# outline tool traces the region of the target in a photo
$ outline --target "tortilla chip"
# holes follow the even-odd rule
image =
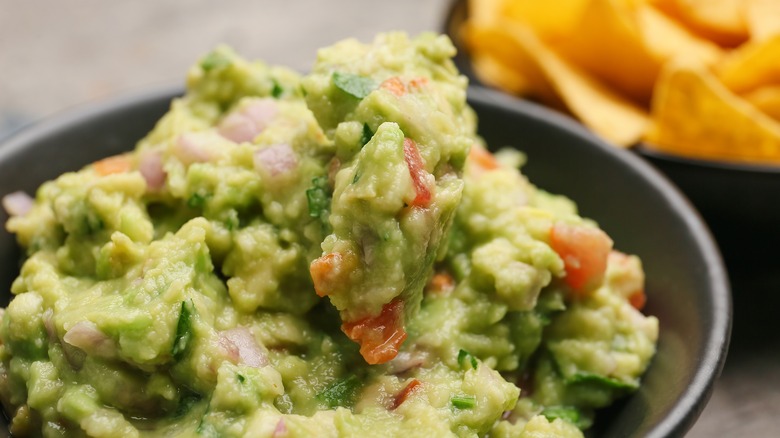
[[[760,42],[753,42],[745,44],[725,58],[717,67],[717,74],[720,79],[728,88],[737,93],[745,93],[765,85],[774,84],[780,84],[780,33],[767,40]]]
[[[774,119],[780,121],[780,85],[775,85],[771,86],[767,86],[756,89],[744,95],[743,98],[752,104],[757,108]]]
[[[555,46],[563,56],[591,73],[623,94],[641,104],[647,104],[650,100],[654,83],[661,68],[662,61],[649,50],[637,26],[636,5],[632,2],[625,0],[591,0],[583,11],[581,19],[569,31],[569,37]]]
[[[653,147],[666,152],[700,158],[745,161],[763,161],[780,162],[780,124],[731,92],[703,67],[671,63],[662,73],[653,101],[651,116],[654,123],[646,136],[646,141]]]
[[[467,23],[463,30],[464,39],[473,57],[488,56],[499,62],[511,71],[520,72],[527,84],[527,95],[540,100],[546,104],[558,108],[564,108],[563,103],[546,78],[538,63],[525,48],[512,38],[503,28],[505,21],[499,20],[488,26],[482,26],[472,22]],[[479,76],[480,79],[487,83],[493,78]]]
[[[490,28],[473,27],[469,33],[482,41],[489,40],[494,43],[482,47],[501,59],[507,59],[511,62],[522,63],[524,72],[534,71],[532,83],[553,90],[566,107],[587,126],[598,134],[610,141],[621,146],[629,146],[637,142],[648,123],[647,116],[644,111],[553,51],[540,40],[530,28],[515,23],[501,22],[498,27]]]
[[[697,34],[718,44],[727,47],[734,47],[746,41],[749,37],[748,29],[745,18],[746,14],[745,0],[653,0],[654,4],[661,10],[684,24]]]
[[[553,7],[549,2],[534,0],[510,0],[505,2],[506,6],[504,10],[506,18],[526,25],[532,28],[537,35],[545,40],[554,40],[558,38],[570,36],[570,31],[581,19],[582,13],[590,0],[555,0]]]
[[[780,1],[776,0],[747,0],[748,4],[746,12],[746,20],[750,35],[751,41],[764,41],[776,35],[780,34]]]
[[[678,22],[673,20],[649,4],[644,4],[637,7],[637,24],[645,45],[651,52],[661,59],[670,59],[680,57],[687,59],[696,60],[708,65],[713,64],[723,56],[723,50],[715,44],[694,34]]]
[[[482,25],[491,25],[505,15],[506,4],[506,0],[468,0],[468,19],[473,22]]]
[[[475,53],[471,60],[474,71],[479,79],[486,84],[517,95],[527,95],[533,93],[533,86],[527,77],[520,71],[510,68],[499,59],[487,53]]]

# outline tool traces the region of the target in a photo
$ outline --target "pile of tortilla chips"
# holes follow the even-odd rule
[[[780,0],[469,0],[469,16],[461,29],[477,75],[484,82],[513,93],[533,98],[555,108],[569,112],[609,141],[626,147],[642,142],[659,150],[692,157],[754,162],[780,163]]]

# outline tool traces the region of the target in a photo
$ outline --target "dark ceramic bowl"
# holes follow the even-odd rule
[[[701,214],[711,229],[725,258],[731,275],[747,279],[774,271],[777,248],[780,247],[780,175],[780,166],[742,163],[691,158],[660,152],[642,144],[631,149],[656,166],[683,191]],[[473,70],[460,30],[469,13],[467,0],[453,0],[447,12],[442,30],[449,35],[458,50],[455,60],[457,66],[470,80],[472,84],[483,85]]]
[[[596,220],[613,238],[618,249],[642,256],[647,275],[648,312],[660,319],[660,337],[657,354],[638,392],[598,415],[592,435],[607,437],[649,436],[656,437],[681,435],[692,425],[707,401],[725,358],[729,339],[731,308],[728,280],[718,251],[706,227],[691,206],[668,181],[635,155],[607,145],[573,121],[543,108],[481,88],[469,89],[470,101],[480,118],[480,132],[492,146],[512,145],[525,152],[529,159],[524,171],[535,184],[549,191],[568,195],[580,205],[582,214]],[[32,193],[41,183],[66,171],[77,169],[97,159],[131,149],[167,109],[169,100],[180,91],[165,88],[75,110],[28,128],[0,145],[0,196],[20,189]],[[1,304],[7,304],[9,285],[18,272],[20,255],[13,237],[0,230],[0,284]],[[0,212],[0,223],[7,219],[5,212]]]

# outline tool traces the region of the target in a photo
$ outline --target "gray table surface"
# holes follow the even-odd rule
[[[155,1],[103,0],[46,1],[42,0],[0,0],[0,138],[19,127],[75,105],[150,86],[181,82],[186,69],[198,56],[219,43],[227,43],[246,56],[305,70],[309,68],[317,49],[347,36],[369,41],[376,32],[391,30],[403,30],[413,33],[440,28],[449,0],[407,1],[316,0],[258,1],[159,0]],[[762,276],[749,275],[734,279],[736,313],[731,353],[708,406],[687,436],[767,437],[780,435],[780,319],[777,310],[760,305],[762,295],[778,295],[778,275],[768,273]]]

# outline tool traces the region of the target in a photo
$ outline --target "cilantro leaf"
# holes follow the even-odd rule
[[[472,369],[476,369],[478,365],[477,359],[470,353],[460,348],[457,359],[459,365],[463,368],[465,363],[470,363]]]
[[[191,320],[193,303],[188,303],[182,300],[179,318],[177,323],[175,339],[171,351],[171,353],[176,360],[180,360],[187,348],[188,344],[192,337],[192,333]]]
[[[315,396],[317,400],[323,403],[330,409],[341,406],[348,406],[353,403],[362,384],[356,375],[352,375],[344,379],[337,380]]]
[[[306,195],[308,203],[309,216],[317,218],[322,217],[327,210],[330,204],[330,198],[328,193],[327,178],[323,176],[324,177],[317,177],[312,179],[312,187],[306,190]]]
[[[370,78],[358,75],[348,73],[334,72],[332,76],[332,81],[335,86],[346,93],[358,99],[362,99],[369,95],[373,90],[377,88],[377,84]]]

